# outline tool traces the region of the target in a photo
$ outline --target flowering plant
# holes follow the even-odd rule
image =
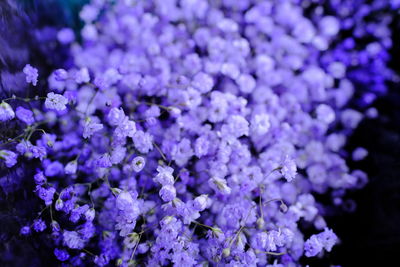
[[[115,1],[93,0],[80,11],[80,18],[85,22],[78,39],[70,28],[58,31],[57,41],[68,48],[72,59],[46,77],[40,77],[40,70],[28,64],[22,70],[28,84],[47,89],[43,96],[23,97],[13,95],[1,101],[0,120],[3,125],[14,123],[19,134],[2,140],[0,153],[1,165],[22,175],[7,173],[1,179],[2,190],[8,194],[18,191],[23,176],[34,183],[32,190],[41,202],[38,216],[19,218],[21,236],[33,239],[42,234],[53,247],[53,253],[59,261],[73,265],[161,266],[171,264],[175,266],[299,266],[301,257],[323,256],[339,241],[324,219],[326,209],[315,198],[315,194],[328,194],[337,206],[348,189],[363,187],[367,175],[360,170],[351,170],[346,164],[347,156],[343,148],[347,138],[365,116],[374,117],[378,112],[369,106],[376,96],[385,92],[384,81],[393,75],[385,65],[390,47],[389,16],[381,10],[391,7],[376,0],[371,6],[361,1],[336,1],[314,6],[307,1],[288,1],[125,0]],[[353,154],[354,161],[363,159],[369,152],[359,147]],[[380,14],[377,22],[367,22],[369,12]],[[370,39],[364,47],[358,40]],[[315,232],[310,236],[305,234],[305,229]],[[349,31],[355,36],[345,38]],[[21,177],[10,181],[11,176]]]

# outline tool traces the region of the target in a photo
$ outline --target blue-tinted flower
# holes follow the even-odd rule
[[[74,74],[74,78],[76,82],[77,83],[79,84],[84,83],[88,83],[90,81],[90,77],[88,69],[85,67],[83,67]]]
[[[116,218],[116,222],[117,222],[116,226],[115,226],[117,230],[120,230],[120,236],[127,236],[131,232],[132,232],[136,225],[136,220],[140,213],[139,205],[137,200],[133,198],[129,192],[123,191],[117,196],[116,203],[116,207],[118,210],[118,214]]]
[[[23,69],[23,71],[26,76],[26,82],[28,83],[32,83],[33,86],[36,86],[38,81],[38,70],[30,65],[31,64],[27,64]]]
[[[110,159],[110,155],[107,153],[100,156],[100,157],[96,159],[95,164],[96,167],[103,168],[108,168],[112,166],[112,163]]]
[[[172,201],[176,196],[176,190],[174,186],[172,185],[167,184],[162,187],[159,193],[160,197],[166,202]]]
[[[55,70],[53,74],[54,74],[54,78],[58,81],[64,81],[68,79],[69,77],[69,75],[67,71],[63,69],[59,69]]]
[[[354,161],[358,161],[362,160],[368,155],[368,151],[365,148],[359,147],[355,149],[352,154],[352,158]]]
[[[312,237],[305,242],[304,247],[305,255],[308,257],[312,257],[317,255],[322,251],[323,247],[322,243],[320,241],[316,235],[313,235]]]
[[[201,72],[199,72],[199,73],[195,75],[192,82],[192,86],[200,92],[202,93],[206,93],[212,90],[214,83],[213,79],[208,74]]]
[[[57,259],[61,261],[65,261],[69,259],[70,257],[69,253],[66,250],[62,249],[55,248],[54,250],[54,254],[57,258]]]
[[[280,169],[281,174],[283,175],[285,179],[289,182],[293,180],[297,174],[297,168],[295,162],[287,156],[286,156],[284,160]]]
[[[99,131],[103,129],[103,124],[99,123],[96,123],[93,119],[89,118],[85,120],[84,130],[83,132],[83,136],[85,139],[91,137],[94,133]]]
[[[38,185],[35,190],[38,196],[44,201],[46,206],[48,206],[52,204],[54,195],[56,191],[55,188],[52,187],[48,188],[43,187],[39,185]]]
[[[203,156],[207,155],[209,149],[210,143],[206,136],[199,136],[201,137],[197,138],[194,146],[195,155],[200,158]]]
[[[145,159],[143,157],[139,156],[138,156],[134,158],[131,164],[132,168],[135,172],[139,172],[144,168],[145,164]]]
[[[196,210],[201,211],[202,211],[207,207],[208,195],[201,195],[197,197],[196,197],[193,202],[193,206]]]
[[[210,179],[208,183],[209,183],[210,187],[216,191],[217,192],[219,192],[223,194],[230,194],[232,190],[231,189],[227,184],[227,181],[224,179],[216,177],[214,177]]]
[[[126,116],[125,115],[124,111],[120,108],[112,108],[109,112],[107,116],[108,122],[113,126],[117,126],[123,123]]]
[[[171,185],[174,183],[174,179],[173,174],[174,169],[168,166],[158,166],[157,169],[158,174],[156,176],[154,179],[154,180],[162,185]]]
[[[13,119],[15,116],[15,114],[12,108],[9,104],[5,102],[1,102],[0,105],[0,121],[7,121]]]
[[[20,234],[23,235],[29,235],[31,231],[29,226],[23,226],[20,230]]]
[[[151,135],[150,134],[139,130],[135,132],[132,139],[138,151],[145,154],[146,153],[153,149],[153,139]]]
[[[335,114],[332,108],[329,106],[325,104],[321,104],[317,107],[316,111],[318,120],[319,120],[327,124],[328,124],[332,123],[335,119]]]
[[[79,206],[74,208],[71,212],[70,217],[70,221],[74,223],[78,222],[80,218],[85,212],[89,210],[89,206],[87,205],[82,205],[84,206]]]
[[[45,104],[46,108],[53,110],[62,111],[66,109],[66,104],[67,106],[68,101],[65,97],[59,94],[56,94],[52,92],[51,92],[47,94],[47,99],[46,97]]]
[[[72,249],[81,249],[84,247],[85,243],[84,241],[79,235],[76,231],[70,231],[64,230],[63,235],[63,239],[64,245]]]
[[[56,161],[55,162],[51,162],[45,169],[45,175],[49,177],[52,177],[63,174],[64,170],[64,167],[60,162]]]
[[[20,106],[17,108],[15,113],[17,118],[22,121],[29,125],[33,124],[35,120],[34,116],[32,111],[24,108]]]
[[[17,162],[17,157],[19,156],[15,153],[9,150],[0,150],[0,159],[3,159],[7,167],[10,168],[14,166]]]
[[[110,160],[112,164],[117,164],[121,163],[124,159],[126,155],[126,148],[122,146],[118,146],[114,148],[111,154],[111,156]]]
[[[36,232],[43,232],[47,227],[44,221],[40,218],[35,220],[34,219],[33,228]]]
[[[69,28],[62,28],[57,34],[57,38],[60,43],[64,44],[68,44],[74,41],[75,40],[75,36],[73,30]]]
[[[77,162],[75,159],[74,161],[70,161],[65,167],[64,170],[66,174],[75,174],[77,170]]]
[[[325,227],[324,232],[320,233],[317,235],[320,242],[322,244],[326,251],[330,252],[331,251],[333,246],[337,243],[338,239],[336,235],[331,229],[326,228]]]

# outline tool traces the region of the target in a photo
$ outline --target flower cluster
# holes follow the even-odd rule
[[[34,86],[46,84],[47,92],[42,97],[24,98],[13,96],[0,102],[0,123],[18,122],[22,133],[1,143],[0,163],[9,168],[18,168],[27,162],[34,165],[33,190],[43,207],[38,217],[21,223],[20,234],[27,237],[40,233],[46,234],[54,249],[53,254],[60,261],[74,266],[89,265],[107,266],[159,265],[192,266],[209,263],[224,266],[297,266],[301,257],[317,256],[330,251],[338,239],[326,223],[324,207],[315,199],[315,194],[327,194],[337,206],[346,190],[363,186],[367,176],[360,170],[352,170],[346,165],[347,153],[343,149],[347,138],[365,116],[377,116],[377,111],[369,106],[377,95],[385,92],[384,82],[393,75],[386,65],[390,43],[389,24],[392,18],[382,11],[391,5],[359,0],[328,1],[312,6],[309,1],[291,0],[252,1],[160,0],[123,0],[117,1],[93,0],[79,12],[84,23],[80,38],[75,38],[73,31],[65,28],[58,32],[58,41],[68,47],[72,60],[66,67],[54,70],[44,83],[38,81],[39,70],[28,64],[23,70],[27,82]],[[354,160],[361,160],[369,154],[365,149],[359,148],[350,153]],[[321,232],[310,237],[304,234],[304,229]],[[367,15],[376,12],[376,21],[367,21]],[[1,182],[4,191],[12,191]]]

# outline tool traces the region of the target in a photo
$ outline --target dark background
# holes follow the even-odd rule
[[[378,110],[380,116],[376,119],[363,121],[349,140],[349,148],[364,147],[369,151],[369,156],[356,167],[368,173],[369,183],[361,190],[350,193],[349,197],[353,198],[358,206],[354,213],[343,213],[335,217],[329,218],[328,222],[341,238],[342,244],[334,249],[331,256],[332,263],[340,264],[345,267],[350,266],[400,266],[400,88],[399,83],[388,82],[389,91],[386,96],[378,98],[374,105]],[[400,22],[398,14],[391,25],[393,37],[393,47],[391,53],[390,67],[399,75],[400,71]],[[356,164],[349,162],[350,167]]]

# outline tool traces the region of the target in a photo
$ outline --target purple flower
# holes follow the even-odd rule
[[[263,135],[267,133],[269,131],[270,127],[270,118],[268,114],[256,114],[253,118],[251,122],[251,128],[254,133],[258,135]]]
[[[163,201],[168,202],[173,200],[176,196],[176,190],[174,186],[172,185],[167,184],[162,187],[159,193],[159,194]]]
[[[317,115],[317,119],[327,124],[328,124],[332,123],[335,119],[335,114],[332,108],[329,106],[325,104],[321,104],[317,107],[316,111]]]
[[[330,252],[331,251],[333,246],[337,243],[338,239],[336,235],[331,229],[326,228],[325,227],[324,232],[320,233],[317,235],[320,242],[322,244],[326,251]]]
[[[197,138],[194,146],[195,155],[200,158],[203,156],[207,155],[209,149],[210,143],[206,136],[199,136],[201,137]]]
[[[46,148],[42,146],[30,146],[29,149],[29,151],[34,158],[40,158],[40,160],[43,160],[47,155]]]
[[[145,159],[143,157],[139,156],[138,156],[134,158],[131,164],[132,168],[135,172],[139,172],[144,168],[145,164]]]
[[[100,156],[100,157],[96,159],[95,164],[96,167],[103,168],[108,168],[112,166],[111,159],[110,160],[110,155],[107,153]]]
[[[204,211],[202,210],[206,209],[208,200],[208,195],[201,195],[197,197],[196,197],[193,202],[193,206],[196,210],[200,211]]]
[[[16,108],[16,117],[20,120],[24,122],[29,125],[33,124],[35,120],[34,116],[32,111],[24,108],[20,106]]]
[[[112,164],[117,164],[121,163],[124,159],[126,155],[126,148],[122,146],[118,146],[114,148],[111,154],[111,156],[110,160]]]
[[[136,131],[133,136],[133,138],[134,144],[138,151],[145,154],[149,152],[149,151],[153,149],[153,139],[151,135],[142,131]]]
[[[85,243],[84,241],[79,235],[76,231],[70,231],[64,230],[63,235],[63,239],[64,245],[72,249],[81,249],[84,247]]]
[[[192,82],[192,86],[200,92],[202,93],[206,93],[212,90],[212,89],[214,85],[213,79],[208,74],[201,72],[199,72],[199,73],[195,75]]]
[[[120,210],[124,210],[129,209],[129,208],[134,202],[134,201],[130,193],[125,191],[123,192],[122,192],[117,196],[116,203],[116,207]]]
[[[63,96],[59,94],[56,94],[52,92],[51,92],[47,94],[47,99],[46,97],[45,104],[46,108],[53,110],[62,111],[66,109],[66,105],[68,102],[68,100]]]
[[[64,167],[60,162],[56,161],[55,162],[51,162],[45,169],[45,175],[48,177],[52,177],[63,174],[64,170]]]
[[[54,250],[54,254],[57,258],[57,259],[61,261],[65,261],[69,259],[70,257],[69,253],[66,250],[62,249],[55,248]]]
[[[354,161],[358,161],[362,160],[368,155],[368,151],[365,148],[359,147],[355,149],[352,154],[352,158]]]
[[[325,228],[324,232],[322,232],[316,235],[312,235],[305,243],[304,245],[305,255],[308,257],[316,256],[318,254],[324,249],[330,252],[332,248],[336,243],[337,241],[337,237],[333,232],[333,231],[327,228]]]
[[[70,221],[74,223],[78,222],[80,218],[85,212],[89,210],[89,206],[87,205],[82,205],[84,206],[79,206],[75,208],[71,211],[70,220]]]
[[[297,168],[295,162],[287,156],[286,156],[284,160],[280,169],[281,174],[282,174],[287,181],[290,182],[294,179],[297,174]]]
[[[30,227],[28,226],[23,226],[20,230],[20,234],[23,235],[29,235],[31,231]]]
[[[312,237],[305,242],[304,247],[305,255],[308,257],[312,257],[317,255],[322,251],[323,247],[322,243],[320,241],[316,235],[313,235]]]
[[[99,12],[98,7],[97,7],[94,5],[85,5],[79,14],[80,18],[87,23],[89,23],[95,20],[98,15]]]
[[[77,84],[88,83],[90,81],[90,77],[88,69],[85,67],[83,68],[82,68],[75,73],[73,77]]]
[[[15,116],[15,114],[12,108],[9,104],[5,102],[1,102],[0,105],[0,121],[7,121],[13,119]]]
[[[53,72],[55,80],[60,81],[66,81],[69,77],[69,75],[67,71],[63,69],[58,69]]]
[[[173,185],[174,183],[174,179],[173,175],[174,169],[168,166],[158,166],[157,169],[158,174],[156,176],[154,179],[154,180],[164,186],[165,185]]]
[[[33,228],[36,232],[43,232],[47,227],[44,221],[40,218],[35,220],[34,219]]]
[[[83,133],[83,137],[86,139],[92,136],[94,133],[99,131],[103,129],[103,124],[99,123],[97,123],[90,118],[87,118],[85,121],[85,123]]]
[[[215,190],[216,192],[220,192],[222,194],[226,195],[230,194],[232,190],[231,189],[227,184],[227,180],[216,177],[212,177],[208,182],[211,188]]]
[[[75,160],[73,161],[72,161],[68,163],[67,164],[64,169],[65,173],[68,174],[75,174],[77,170],[77,161]]]
[[[56,191],[55,188],[51,187],[49,188],[45,188],[39,185],[37,187],[36,185],[36,190],[35,190],[38,196],[45,202],[46,206],[48,206],[52,204],[54,195]]]
[[[53,70],[47,80],[49,92],[45,101],[40,97],[9,97],[0,104],[0,117],[5,132],[0,153],[1,166],[13,167],[13,171],[0,179],[0,184],[7,197],[8,205],[19,207],[13,194],[19,192],[25,166],[31,166],[35,187],[32,203],[43,201],[49,207],[28,227],[21,228],[21,236],[33,231],[44,232],[48,222],[51,231],[37,235],[52,247],[56,258],[68,265],[131,266],[137,259],[149,266],[197,266],[204,262],[224,266],[296,266],[303,254],[307,257],[320,255],[323,250],[330,251],[338,239],[324,219],[323,205],[315,200],[314,194],[331,193],[335,204],[342,204],[347,190],[362,186],[367,180],[366,174],[347,166],[348,154],[358,161],[368,153],[362,147],[348,153],[345,141],[364,117],[379,116],[370,106],[386,89],[385,82],[394,76],[387,66],[391,47],[389,26],[392,16],[387,14],[391,4],[376,0],[358,9],[350,0],[338,1],[330,10],[320,9],[308,16],[309,7],[302,1],[245,1],[223,0],[217,4],[204,0],[158,0],[143,4],[133,0],[115,1],[111,6],[105,0],[93,0],[82,8],[79,15],[84,24],[81,31],[82,41],[76,44],[73,29],[64,28],[55,33],[67,61],[59,65],[65,68]],[[37,70],[29,65],[18,75],[37,85]],[[324,230],[305,239],[302,222]],[[4,71],[1,81],[6,89],[13,74]],[[285,252],[285,256],[268,258],[268,252]],[[19,222],[31,221],[21,212]],[[373,21],[367,18],[368,12],[377,16]],[[332,12],[335,8],[347,12]],[[24,161],[16,162],[20,154]],[[48,33],[39,31],[41,37]]]
[[[10,168],[14,166],[17,162],[17,157],[19,156],[15,153],[11,151],[7,150],[0,150],[0,159],[3,159],[7,167]]]
[[[224,136],[231,136],[235,137],[248,136],[249,134],[249,124],[247,120],[243,117],[238,115],[234,115],[230,117],[229,116],[228,123],[222,127],[222,132]]]
[[[340,28],[340,23],[337,18],[336,18],[332,16],[324,16],[319,22],[319,26],[321,33],[327,36],[333,36],[337,34],[339,32]]]
[[[256,82],[254,78],[251,75],[247,74],[241,74],[236,80],[236,81],[238,84],[241,91],[241,92],[246,93],[250,93],[254,90],[256,86]]]
[[[112,108],[109,112],[107,116],[108,122],[113,126],[117,126],[123,123],[125,118],[125,114],[123,110],[120,108]]]
[[[31,64],[27,64],[23,69],[23,71],[26,76],[26,82],[28,83],[32,83],[33,86],[35,86],[37,85],[38,77],[38,70],[30,65]]]
[[[62,28],[57,34],[57,38],[60,43],[64,44],[68,44],[74,41],[75,40],[75,36],[73,30],[69,28]]]
[[[136,225],[137,218],[140,214],[140,210],[139,205],[137,200],[133,199],[132,195],[128,192],[124,191],[117,196],[116,202],[116,206],[118,210],[118,214],[116,218],[116,224],[115,226],[117,230],[120,230],[120,236],[127,236],[131,232],[132,232]]]

